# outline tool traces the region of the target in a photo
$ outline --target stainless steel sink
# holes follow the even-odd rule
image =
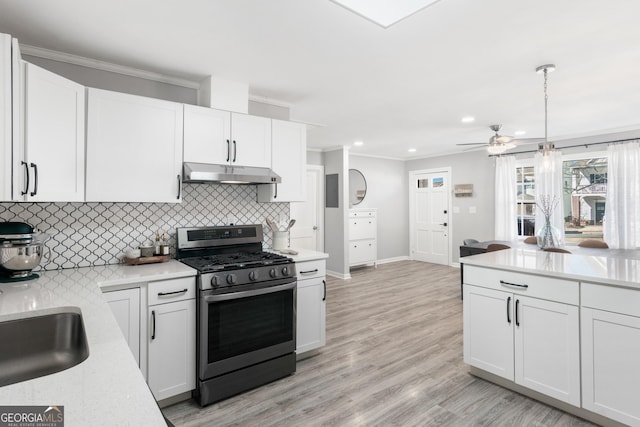
[[[11,384],[55,373],[72,367],[86,360],[89,355],[89,351],[82,316],[80,312],[67,311],[56,313],[0,322],[0,386]]]

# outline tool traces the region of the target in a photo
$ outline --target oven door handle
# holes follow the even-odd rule
[[[208,303],[211,302],[225,301],[230,300],[237,299],[254,296],[295,289],[297,285],[297,281],[295,281],[281,285],[278,285],[265,288],[247,291],[235,292],[225,294],[211,295],[204,295],[203,300]]]

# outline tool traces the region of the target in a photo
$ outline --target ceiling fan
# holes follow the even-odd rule
[[[490,129],[496,133],[489,139],[488,143],[460,143],[455,145],[464,146],[485,146],[489,154],[494,155],[501,154],[510,149],[514,148],[519,145],[543,142],[544,138],[536,138],[516,139],[513,137],[505,135],[500,135],[499,132],[503,125],[498,124],[489,126]]]

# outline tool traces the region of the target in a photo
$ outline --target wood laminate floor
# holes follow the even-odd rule
[[[592,424],[553,408],[470,375],[462,359],[462,302],[459,297],[459,270],[451,267],[411,261],[404,261],[351,271],[352,280],[327,279],[327,345],[315,356],[298,362],[297,371],[294,375],[201,409],[194,401],[183,402],[164,409],[165,416],[177,426],[474,426],[588,426]]]

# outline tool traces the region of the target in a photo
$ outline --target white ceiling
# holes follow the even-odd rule
[[[364,146],[352,148],[352,152],[399,158],[411,158],[461,151],[456,143],[486,141],[492,134],[487,125],[503,123],[503,134],[512,135],[517,130],[527,130],[526,138],[544,135],[543,79],[534,68],[550,62],[558,67],[549,77],[549,136],[554,140],[640,128],[640,1],[627,0],[441,0],[386,29],[328,0],[111,0],[107,1],[61,0],[33,1],[0,0],[0,30],[18,37],[21,43],[195,80],[212,75],[249,84],[251,93],[291,104],[291,119],[322,124],[309,130],[309,147],[326,149],[364,141]],[[475,123],[462,124],[462,116],[475,116]],[[417,153],[406,152],[413,146]]]

